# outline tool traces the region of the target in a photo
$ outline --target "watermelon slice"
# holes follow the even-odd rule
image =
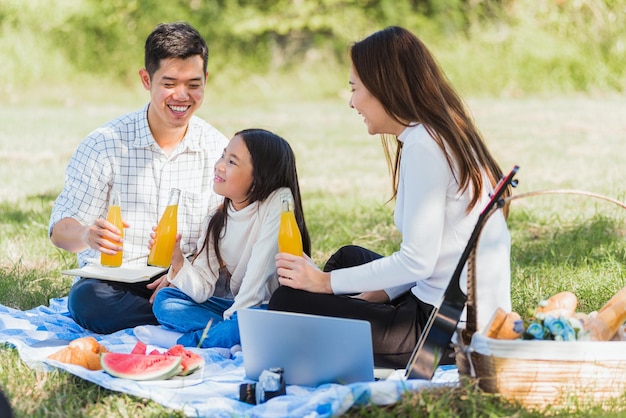
[[[147,346],[146,344],[141,341],[138,341],[134,347],[131,352],[131,354],[146,354]]]
[[[112,376],[122,378],[133,380],[156,380],[167,379],[176,375],[182,370],[181,363],[182,359],[180,356],[119,353],[108,352],[101,354],[100,359],[103,370]]]
[[[204,366],[205,362],[203,357],[189,350],[184,349],[182,345],[178,344],[173,346],[163,354],[171,356],[180,356],[182,359],[182,370],[178,375],[184,376],[188,375],[192,373],[196,370]]]

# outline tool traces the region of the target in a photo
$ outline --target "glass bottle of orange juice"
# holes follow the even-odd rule
[[[111,192],[107,217],[107,221],[113,224],[121,231],[120,235],[124,237],[124,231],[121,208],[121,193],[117,190],[112,190]],[[109,267],[119,267],[122,265],[123,251],[121,250],[114,255],[112,255],[101,253],[101,265]]]
[[[301,234],[296,221],[292,196],[285,193],[281,195],[281,210],[280,223],[278,237],[278,248],[279,252],[284,252],[299,256],[303,256],[303,250]]]
[[[171,189],[167,206],[158,224],[155,232],[156,234],[155,241],[150,251],[147,263],[148,265],[166,268],[170,266],[175,244],[177,232],[177,220],[178,206],[181,190],[174,188]]]

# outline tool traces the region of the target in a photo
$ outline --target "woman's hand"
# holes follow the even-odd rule
[[[277,272],[280,284],[288,286],[296,289],[303,290],[315,293],[320,293],[333,294],[330,282],[330,273],[326,273],[321,271],[308,256],[301,257],[286,253],[278,253],[275,258],[276,262]]]
[[[370,302],[381,303],[386,303],[390,301],[389,297],[384,290],[380,290],[374,291],[363,292],[352,297],[360,299]]]

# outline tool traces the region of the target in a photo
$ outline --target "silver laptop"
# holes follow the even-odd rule
[[[246,377],[252,380],[257,380],[263,370],[278,367],[283,368],[285,384],[315,387],[325,383],[338,383],[342,384],[374,381],[374,371],[371,327],[368,321],[258,309],[244,309],[237,312]]]

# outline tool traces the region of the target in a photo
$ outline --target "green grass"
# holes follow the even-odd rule
[[[72,281],[58,272],[75,265],[74,255],[57,249],[48,241],[47,228],[51,206],[63,183],[63,170],[76,145],[88,132],[114,116],[141,106],[147,98],[144,92],[111,88],[111,99],[90,100],[90,93],[71,89],[59,100],[58,90],[47,95],[22,97],[0,113],[0,256],[0,303],[23,310],[47,304],[49,299],[66,295]],[[400,239],[392,223],[393,204],[386,204],[389,194],[389,178],[378,138],[368,136],[359,116],[347,106],[346,97],[321,101],[276,101],[260,98],[235,104],[209,92],[200,114],[229,136],[239,129],[256,126],[274,130],[289,140],[296,152],[306,215],[313,241],[313,257],[320,265],[340,246],[354,242],[387,255],[399,247]],[[619,96],[586,97],[572,96],[516,99],[473,99],[468,102],[492,150],[506,171],[514,164],[520,164],[518,193],[549,188],[574,188],[600,193],[626,201],[623,157],[626,99]],[[543,196],[513,201],[509,221],[513,243],[512,265],[514,309],[522,313],[542,298],[563,290],[574,290],[581,302],[580,310],[588,312],[599,308],[612,294],[626,284],[626,211],[608,203],[578,196]],[[24,366],[13,347],[0,347],[0,383],[12,401],[17,416],[183,416],[151,401],[112,392],[62,372],[42,373]],[[403,402],[387,407],[357,407],[346,416],[520,416],[540,416],[481,392],[471,385],[407,394]],[[597,416],[601,410],[590,408],[573,412],[577,416]],[[621,401],[604,416],[626,411],[626,401]]]

